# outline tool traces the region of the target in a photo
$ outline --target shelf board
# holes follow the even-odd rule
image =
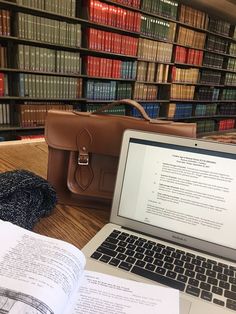
[[[43,130],[44,128],[44,126],[37,126],[27,127],[15,126],[1,125],[0,128],[0,132],[14,131],[21,130]]]
[[[64,73],[50,72],[41,71],[31,70],[15,69],[5,68],[0,68],[0,72],[15,73],[35,74],[37,75],[38,74],[43,75],[54,76],[71,77],[80,78],[100,80],[107,80],[112,81],[110,80],[120,81],[135,82],[135,80],[133,79],[115,78],[107,77],[103,77],[91,76],[83,74]]]
[[[223,119],[227,119],[234,118],[232,119],[236,118],[236,115],[210,115],[206,116],[196,116],[182,117],[169,119],[167,120],[173,121],[171,120],[175,121],[192,120],[200,120],[217,119],[215,120]]]
[[[33,101],[50,102],[56,101],[71,102],[86,102],[86,99],[84,98],[51,98],[33,97],[28,97],[10,96],[1,96],[0,99],[2,101],[8,100],[25,101]]]
[[[173,64],[178,66],[191,67],[203,69],[207,69],[220,72],[232,73],[236,74],[236,71],[231,70],[222,68],[213,67],[205,65],[196,65],[187,63],[177,62],[173,61],[175,62]]]
[[[226,133],[235,133],[236,131],[236,129],[229,129],[227,130],[221,130],[209,132],[202,132],[197,134],[197,137],[202,137],[214,135],[219,135],[223,134],[222,135]]]
[[[164,61],[154,60],[143,58],[137,57],[137,60],[140,61],[154,63],[161,64],[174,65],[174,63],[172,62]]]
[[[193,99],[195,100],[187,99],[170,99],[169,102],[182,102],[195,103],[199,103],[197,102],[202,103],[236,103],[236,100],[197,100]]]
[[[149,35],[144,34],[140,32],[140,34],[139,38],[149,39],[152,40],[156,41],[161,42],[172,44],[174,44],[174,42],[167,39],[163,39],[154,37]]]
[[[171,82],[171,84],[181,85],[185,85],[200,86],[204,86],[215,87],[219,87],[221,88],[226,86],[221,84],[207,83],[198,83],[182,82]]]
[[[144,100],[136,99],[134,100],[140,103],[144,103],[142,102],[149,103],[157,103],[155,102],[162,103],[168,103],[171,101],[162,99],[148,100]]]
[[[16,69],[8,68],[0,68],[0,72],[15,73],[35,74],[36,74],[52,76],[58,76],[69,77],[73,77],[84,78],[88,76],[82,74],[68,73],[49,72],[46,71],[32,70]]]
[[[171,85],[171,83],[167,82],[157,82],[145,81],[135,80],[135,82],[143,84],[156,85]]]

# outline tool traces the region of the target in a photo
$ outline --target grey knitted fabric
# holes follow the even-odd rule
[[[50,213],[56,204],[56,192],[46,180],[31,172],[24,170],[17,170],[1,173],[0,174],[0,219],[11,222],[24,228],[31,230],[37,221]]]

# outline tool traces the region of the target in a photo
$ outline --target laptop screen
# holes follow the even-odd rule
[[[130,138],[128,143],[123,176],[121,186],[117,215],[131,220],[167,230],[227,247],[232,249],[236,249],[235,225],[236,219],[236,155],[225,151],[217,151],[199,148],[197,144],[188,146],[134,138]]]

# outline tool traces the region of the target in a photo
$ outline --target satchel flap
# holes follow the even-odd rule
[[[181,123],[169,122],[151,123],[148,121],[128,116],[120,116],[100,114],[98,115],[86,113],[82,112],[78,114],[56,110],[50,110],[47,115],[45,126],[45,139],[48,145],[53,148],[71,151],[78,151],[80,138],[84,138],[86,142],[86,152],[93,153],[116,156],[119,155],[122,138],[122,135],[125,129],[134,129],[182,136],[191,137],[196,137],[196,123]]]

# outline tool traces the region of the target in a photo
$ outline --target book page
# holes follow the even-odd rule
[[[74,309],[65,313],[68,314],[130,314],[141,314],[145,313],[152,314],[179,314],[179,292],[174,289],[124,279],[104,274],[89,271],[85,271],[83,279],[82,279],[77,297],[77,301]]]
[[[16,226],[7,222],[0,221],[0,236],[1,240],[0,255],[0,313],[4,312],[14,314],[26,314],[24,313],[37,314],[43,313],[52,314],[59,314],[64,312],[69,300],[78,289],[78,284],[85,265],[85,258],[82,252],[77,249],[72,245],[59,240],[54,239],[39,235]]]

